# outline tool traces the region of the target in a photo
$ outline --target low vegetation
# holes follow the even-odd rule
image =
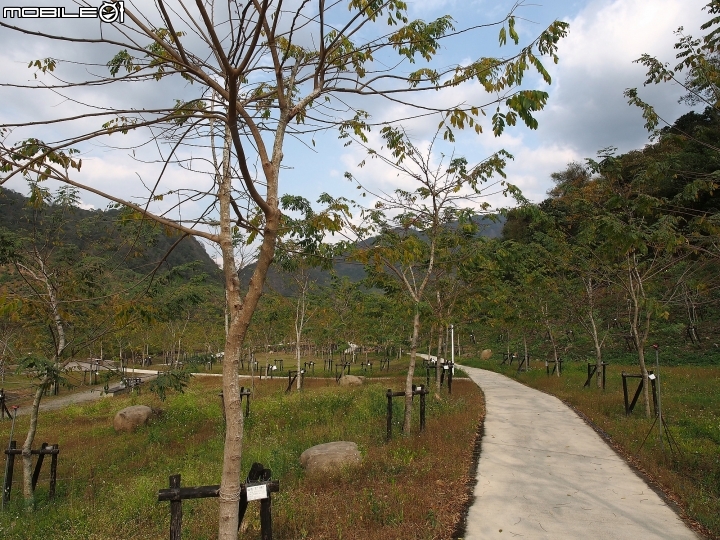
[[[438,396],[429,395],[426,432],[420,433],[416,409],[411,436],[401,436],[402,402],[394,403],[393,441],[385,443],[386,388],[401,388],[403,379],[383,379],[353,388],[339,387],[333,379],[307,378],[304,391],[285,394],[286,379],[256,381],[250,415],[246,421],[242,471],[248,471],[252,461],[262,462],[280,482],[281,492],[273,496],[274,539],[450,538],[467,501],[474,439],[485,409],[480,391],[467,379],[455,381],[451,396],[444,387]],[[167,537],[169,526],[169,504],[157,502],[157,490],[167,487],[169,474],[181,473],[183,486],[218,484],[225,434],[219,395],[220,379],[195,377],[183,394],[170,394],[164,403],[149,393],[121,396],[42,413],[37,440],[60,444],[57,495],[54,501],[47,500],[47,469],[40,477],[36,494],[38,510],[32,515],[25,515],[19,485],[20,471],[17,467],[10,506],[0,517],[0,532],[5,539],[43,538],[64,539],[147,539]],[[325,477],[306,477],[298,462],[300,453],[311,446],[336,440],[357,441],[363,455],[362,466]],[[217,499],[187,500],[183,505],[183,537],[199,540],[217,536]],[[132,404],[147,404],[161,411],[151,424],[131,434],[116,434],[111,426],[115,412]],[[240,538],[259,538],[259,504],[250,504]],[[27,418],[17,418],[16,439],[26,430]],[[3,431],[7,435],[10,423],[5,420]]]

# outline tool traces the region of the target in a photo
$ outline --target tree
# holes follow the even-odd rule
[[[465,158],[452,156],[445,165],[442,155],[436,164],[435,146],[440,130],[426,150],[421,150],[402,129],[386,127],[381,131],[389,155],[368,148],[369,155],[382,161],[413,181],[416,187],[412,190],[396,189],[393,194],[374,193],[357,184],[376,198],[375,207],[363,212],[367,224],[352,227],[362,240],[354,256],[366,264],[366,268],[375,283],[390,291],[402,290],[413,307],[413,321],[409,364],[405,387],[404,433],[410,433],[412,406],[412,388],[419,334],[422,303],[427,302],[426,290],[437,273],[437,257],[444,256],[446,265],[456,254],[452,254],[451,226],[456,223],[459,228],[470,227],[470,233],[475,232],[469,217],[477,211],[486,210],[489,205],[481,200],[491,189],[517,191],[503,181],[487,184],[494,174],[504,175],[503,170],[508,153],[502,151],[471,167]]]
[[[50,57],[30,62],[37,76],[54,77],[63,66],[66,70],[57,80],[29,86],[51,92],[61,89],[84,111],[71,117],[51,119],[48,130],[51,142],[36,136],[43,119],[0,125],[0,167],[4,182],[20,174],[39,180],[54,179],[125,205],[144,218],[217,245],[221,254],[230,318],[224,355],[223,380],[227,424],[219,501],[219,538],[225,540],[237,536],[243,427],[237,372],[240,350],[273,258],[282,222],[279,181],[286,138],[310,139],[317,130],[336,127],[342,136],[365,137],[372,124],[368,113],[354,105],[356,98],[377,97],[419,108],[422,114],[448,114],[447,138],[467,125],[481,131],[477,119],[490,107],[497,107],[491,121],[496,135],[519,119],[532,128],[538,124],[532,114],[545,106],[547,92],[519,88],[529,69],[534,69],[549,83],[550,77],[539,59],[543,54],[557,62],[557,41],[566,34],[567,24],[557,21],[511,59],[480,58],[466,65],[440,69],[425,66],[409,73],[385,67],[433,59],[443,39],[465,35],[473,29],[455,28],[449,15],[430,22],[407,20],[405,3],[400,0],[375,1],[351,0],[348,5],[304,2],[294,9],[272,0],[221,4],[197,0],[195,6],[159,0],[153,9],[137,12],[126,5],[123,22],[102,25],[101,33],[91,38],[46,34],[0,21],[1,27],[40,39],[76,43],[80,49],[73,65]],[[119,133],[133,135],[128,145],[140,152],[148,152],[143,143],[162,151],[141,158],[157,165],[157,175],[146,184],[145,202],[101,189],[82,176],[79,152],[91,153],[102,143],[112,149]],[[141,101],[109,109],[81,101],[90,87],[128,83],[135,86],[160,83],[158,100],[184,86],[180,99],[152,107]],[[466,105],[441,103],[428,106],[420,103],[415,96],[472,82],[477,80],[489,94],[486,103]],[[239,238],[258,243],[257,262],[247,290],[241,294],[233,243]],[[118,52],[107,64],[109,74],[77,79],[71,68],[109,44]],[[172,171],[185,168],[205,178],[204,186],[179,191],[163,184]],[[172,192],[179,197],[176,209],[193,200],[204,204],[197,216],[171,215],[156,207],[159,200]],[[512,12],[500,22],[500,42],[520,42]],[[223,160],[212,159],[216,139],[222,140]],[[57,127],[76,129],[70,137],[58,134]],[[104,122],[88,132],[84,127],[88,121]],[[90,64],[80,77],[99,72]],[[192,148],[193,160],[182,153]]]
[[[77,247],[67,241],[67,219],[77,199],[75,189],[64,188],[53,194],[35,185],[30,202],[30,232],[26,235],[17,235],[0,230],[0,267],[4,266],[15,273],[8,278],[13,282],[10,291],[17,309],[22,309],[25,315],[50,334],[50,339],[45,341],[47,355],[30,355],[19,358],[18,371],[28,372],[37,382],[30,414],[30,423],[27,435],[22,447],[23,467],[23,489],[27,510],[32,511],[35,505],[32,477],[32,448],[37,428],[40,403],[43,395],[51,386],[56,388],[63,382],[64,358],[68,346],[81,347],[94,339],[102,324],[98,324],[88,336],[81,332],[71,333],[69,327],[73,322],[81,329],[88,310],[98,303],[92,301],[102,280],[103,268],[94,257],[78,257]]]
[[[336,219],[330,222],[323,222],[328,217],[326,213],[315,214],[308,200],[302,197],[285,196],[282,201],[284,209],[294,213],[301,212],[303,216],[299,219],[284,215],[285,228],[289,231],[289,240],[280,243],[276,257],[281,268],[292,277],[293,291],[296,295],[294,324],[296,367],[298,375],[297,380],[297,390],[301,389],[302,379],[299,375],[301,371],[301,350],[303,331],[312,315],[309,308],[310,300],[309,295],[313,284],[310,274],[311,267],[320,267],[326,270],[331,268],[334,252],[343,249],[344,243],[332,246],[322,242],[323,232],[327,230],[337,231],[343,222]],[[326,201],[336,217],[342,216],[349,217],[348,207],[344,200],[332,201],[328,198]]]

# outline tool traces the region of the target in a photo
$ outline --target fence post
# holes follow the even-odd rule
[[[621,373],[622,378],[623,392],[624,398],[625,412],[626,416],[629,415],[629,407],[628,396],[627,383],[625,371]]]
[[[425,408],[426,404],[425,399],[427,392],[425,388],[421,388],[420,397],[420,431],[424,431],[425,427]]]
[[[44,453],[41,452],[48,447],[48,443],[44,442],[41,444],[40,451],[32,478],[32,489],[34,490],[36,486],[44,459]]]
[[[271,503],[271,499],[268,492],[268,497],[260,501],[261,539],[264,540],[272,540],[272,524]]]
[[[182,518],[182,499],[172,500],[170,504],[171,515],[170,528],[170,540],[181,540]],[[169,486],[171,489],[175,488],[179,489],[181,484],[181,475],[179,474],[169,476]]]
[[[392,390],[388,389],[386,394],[387,398],[387,431],[386,440],[389,441],[391,440],[392,420]]]
[[[49,498],[54,498],[56,488],[57,472],[58,452],[53,452],[51,456],[50,482],[49,489]],[[54,450],[59,451],[59,444],[55,444],[50,447]]]

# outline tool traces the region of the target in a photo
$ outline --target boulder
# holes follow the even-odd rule
[[[125,408],[119,411],[114,417],[113,426],[116,432],[132,432],[138,427],[147,424],[153,412],[150,407],[143,405],[136,405]]]
[[[322,473],[330,473],[338,471],[346,466],[358,465],[361,461],[361,456],[356,443],[344,441],[338,441],[314,446],[304,451],[300,457],[300,464],[305,470],[307,474]]]
[[[484,360],[488,360],[491,358],[492,354],[492,350],[490,349],[486,349],[481,352],[481,359]]]
[[[360,377],[352,375],[343,375],[339,381],[340,386],[360,386],[363,384],[363,380]]]

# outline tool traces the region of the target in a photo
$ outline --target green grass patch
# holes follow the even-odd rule
[[[416,397],[412,433],[406,437],[401,435],[402,399],[394,399],[394,440],[385,443],[386,388],[401,389],[402,379],[385,379],[358,387],[339,387],[333,379],[308,379],[302,392],[285,393],[287,379],[256,381],[250,416],[246,419],[242,470],[247,472],[253,460],[262,462],[280,482],[282,491],[273,497],[274,538],[278,539],[319,538],[449,538],[464,503],[474,437],[484,410],[480,390],[467,380],[454,383],[452,397],[443,389],[438,399],[428,396],[426,432],[419,434],[418,404]],[[10,506],[0,516],[0,533],[4,539],[50,538],[57,539],[166,539],[169,529],[169,505],[157,502],[157,491],[167,486],[169,474],[181,473],[183,486],[219,484],[225,428],[220,408],[220,378],[195,378],[183,394],[171,394],[163,404],[148,393],[120,396],[41,413],[35,447],[43,441],[60,444],[56,500],[47,500],[49,464],[45,464],[37,488],[37,510],[30,516],[23,511],[21,463],[17,460]],[[299,464],[299,454],[312,445],[338,440],[357,441],[364,459],[360,466],[323,478],[307,477]],[[195,539],[215,538],[217,533],[217,499],[185,501],[183,537]],[[147,404],[160,411],[150,424],[130,434],[115,434],[111,424],[116,411],[133,404]],[[239,538],[259,538],[259,505],[251,504]],[[27,417],[18,417],[14,438],[21,444],[27,429]],[[2,424],[2,440],[8,440],[10,422]]]

